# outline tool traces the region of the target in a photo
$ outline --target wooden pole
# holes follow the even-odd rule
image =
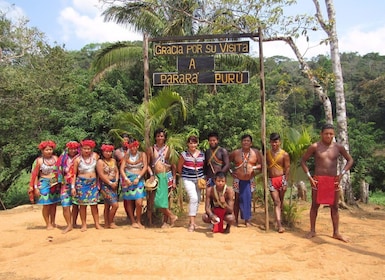
[[[149,43],[148,34],[144,32],[143,37],[143,46],[144,78],[144,93],[145,115],[144,132],[145,152],[150,145],[150,125],[148,115],[149,115],[148,110],[149,103],[150,97],[150,89],[149,66],[149,59],[148,55],[149,51]],[[147,192],[147,219],[150,227],[152,225],[152,217],[154,201],[154,193],[154,191]]]
[[[269,191],[267,185],[267,174],[266,151],[266,122],[265,89],[264,65],[263,50],[263,46],[262,48],[263,38],[262,29],[260,28],[258,29],[259,37],[259,51],[260,73],[260,81],[261,103],[261,109],[262,113],[261,122],[261,131],[262,151],[263,155],[262,170],[263,178],[265,209],[265,230],[268,231],[269,229],[269,224],[268,201],[268,197]]]

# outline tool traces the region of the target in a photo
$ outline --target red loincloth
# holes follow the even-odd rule
[[[216,216],[220,218],[220,222],[213,225],[213,233],[218,233],[216,232],[222,233],[224,232],[223,223],[224,218],[226,213],[226,209],[219,207],[215,207],[214,209],[213,207],[213,212]]]
[[[336,183],[336,177],[330,176],[315,176],[315,180],[317,181],[317,195],[316,200],[317,204],[324,204],[333,205],[335,201]]]

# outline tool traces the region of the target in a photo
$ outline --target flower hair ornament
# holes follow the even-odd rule
[[[128,144],[128,148],[130,149],[133,148],[137,148],[141,145],[140,144],[137,140],[134,141]]]
[[[112,152],[114,150],[114,146],[112,145],[104,144],[101,146],[101,150],[105,152]]]
[[[71,141],[67,143],[66,146],[68,149],[75,149],[79,148],[80,144],[76,141]]]
[[[56,147],[56,143],[55,142],[51,140],[46,140],[48,141],[42,141],[38,146],[39,150],[43,150],[47,147],[49,146],[50,147],[53,149],[57,148]]]
[[[81,140],[81,145],[82,147],[87,146],[92,147],[90,148],[95,148],[96,144],[95,141],[91,140],[83,140],[82,142]]]

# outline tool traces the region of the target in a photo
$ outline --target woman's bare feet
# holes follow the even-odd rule
[[[55,227],[53,225],[49,224],[48,224],[46,228],[48,230],[53,230]]]
[[[278,233],[284,233],[285,231],[285,230],[281,225],[278,229]]]
[[[73,227],[71,226],[67,226],[62,232],[62,234],[65,234],[73,229]]]
[[[83,232],[87,231],[87,225],[82,226],[84,225],[82,225],[80,229],[81,232]]]
[[[118,228],[118,227],[115,223],[111,223],[109,227],[109,228],[114,229]]]
[[[170,225],[172,227],[173,227],[175,223],[178,219],[178,216],[177,215],[173,215],[170,219],[171,220]]]
[[[132,228],[134,228],[139,229],[140,228],[139,224],[135,222],[135,223],[132,224]]]
[[[99,224],[95,224],[95,228],[98,229],[103,229],[103,227]]]

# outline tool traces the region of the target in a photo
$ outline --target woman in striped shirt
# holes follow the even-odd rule
[[[190,136],[187,140],[187,150],[182,152],[179,159],[178,164],[178,171],[181,176],[183,180],[183,184],[185,188],[189,198],[189,213],[190,221],[188,231],[192,232],[198,227],[195,223],[195,218],[198,210],[199,204],[199,200],[201,195],[198,186],[198,178],[204,178],[204,174],[203,172],[205,157],[204,153],[197,148],[198,144],[198,138],[195,136]]]

